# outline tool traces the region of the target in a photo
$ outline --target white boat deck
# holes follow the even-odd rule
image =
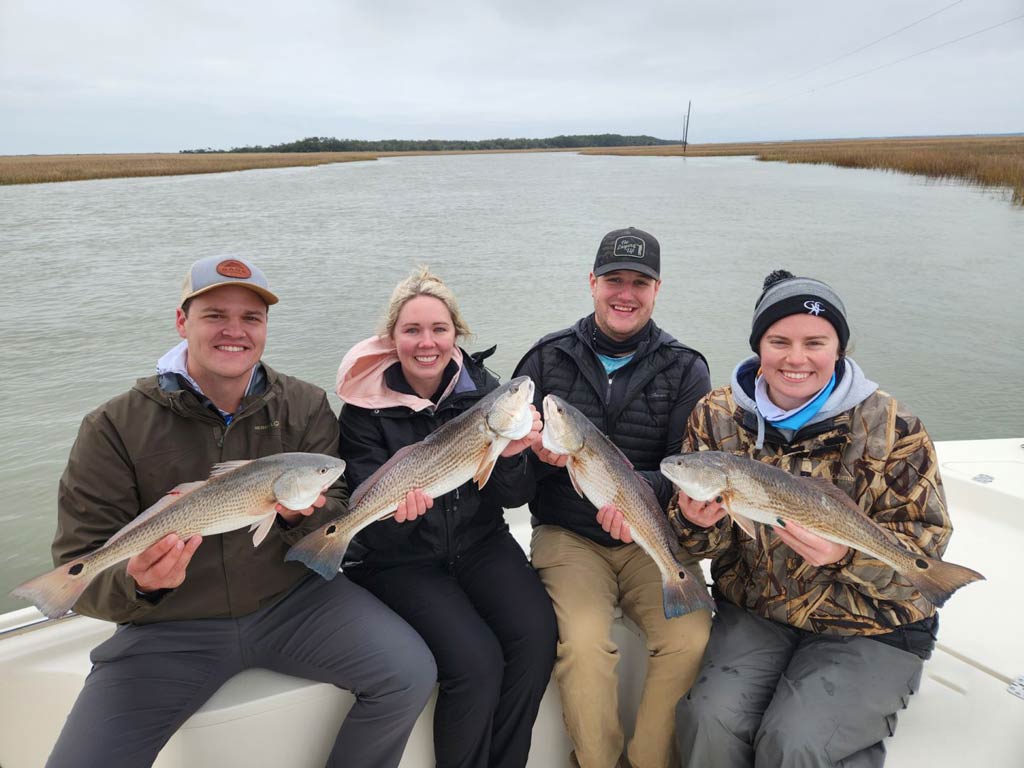
[[[1016,568],[1024,545],[1024,439],[939,443],[940,461],[956,532],[945,558],[980,570],[989,580],[964,587],[942,610],[938,649],[926,664],[922,687],[900,719],[897,735],[888,742],[888,766],[899,768],[960,768],[971,765],[1005,768],[1024,766],[1024,700],[1007,691],[1012,681],[1024,673],[1024,648]],[[353,699],[346,691],[261,670],[250,670],[229,681],[175,736],[157,759],[157,768],[266,767],[312,768],[322,766],[336,731]],[[78,616],[0,639],[0,767],[35,768],[42,765],[87,674],[89,650],[112,632],[112,625]],[[529,766],[533,768],[568,767],[569,742],[563,730],[557,689],[552,682],[541,706]],[[636,707],[645,666],[644,646],[636,629],[620,621],[613,633],[622,650],[620,707],[628,730]],[[432,766],[431,703],[418,720],[402,763],[403,768]],[[0,616],[0,631],[40,617],[33,607]],[[527,546],[530,526],[524,510],[514,510],[508,517],[518,540]]]

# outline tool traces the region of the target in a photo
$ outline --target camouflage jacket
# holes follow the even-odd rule
[[[683,450],[715,450],[750,456],[797,475],[827,478],[850,496],[873,521],[893,532],[910,550],[940,558],[952,533],[933,444],[921,423],[888,394],[878,391],[853,408],[833,418],[797,432],[790,443],[774,430],[769,430],[762,450],[755,449],[756,421],[734,401],[731,386],[713,390],[692,411]],[[933,615],[936,609],[888,565],[852,548],[843,560],[821,568],[807,563],[765,526],[757,525],[757,541],[751,539],[727,518],[707,529],[693,525],[681,515],[674,498],[668,512],[684,548],[696,555],[712,558],[712,576],[722,597],[769,620],[817,633],[840,635],[879,635]]]

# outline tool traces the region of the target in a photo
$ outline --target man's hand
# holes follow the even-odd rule
[[[728,514],[728,510],[724,505],[722,497],[706,501],[692,500],[684,491],[679,491],[677,500],[680,511],[687,520],[696,525],[704,528],[711,527]]]
[[[292,510],[285,507],[279,503],[275,505],[275,510],[288,525],[292,526],[300,522],[302,518],[311,515],[316,509],[321,508],[326,504],[326,498],[322,493],[313,504],[312,506],[301,510]]]
[[[597,515],[597,520],[605,531],[613,538],[624,543],[632,543],[633,539],[631,535],[629,524],[625,520],[621,511],[613,505],[605,505],[598,510]]]
[[[519,440],[511,441],[501,453],[501,457],[510,457],[520,453],[529,447],[539,446],[541,441],[540,435],[542,426],[541,418],[535,407],[531,404],[529,408],[532,414],[532,423],[530,432],[525,436]]]
[[[140,553],[129,559],[127,565],[127,573],[134,580],[139,591],[144,592],[151,592],[163,589],[174,589],[184,581],[187,567],[194,553],[202,541],[202,537],[197,535],[183,542],[177,535],[172,533],[166,536]]]
[[[539,441],[530,446],[534,453],[544,462],[550,465],[561,468],[565,467],[570,457],[570,454],[561,454],[555,453],[543,447],[542,443]]]
[[[406,494],[406,498],[398,506],[394,516],[395,521],[401,523],[414,520],[418,517],[425,514],[428,509],[432,508],[434,502],[433,498],[426,494],[420,489],[414,489]]]

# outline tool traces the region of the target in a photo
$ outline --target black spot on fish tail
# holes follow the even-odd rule
[[[69,570],[69,575],[76,576],[81,574],[84,568],[84,563],[75,563]]]
[[[777,519],[776,517],[776,523],[777,523],[779,527],[785,528],[786,524],[782,518],[778,517]]]
[[[325,530],[325,534],[329,536],[334,535],[337,531],[337,526],[335,525],[331,525]]]
[[[919,569],[923,570],[927,570],[929,567],[929,563],[923,559],[919,558],[915,560],[915,564]]]

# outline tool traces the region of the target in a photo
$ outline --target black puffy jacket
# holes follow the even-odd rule
[[[593,315],[581,319],[572,327],[543,337],[521,360],[514,375],[529,375],[535,383],[535,405],[540,409],[543,396],[552,392],[580,410],[620,448],[633,465],[652,485],[664,508],[672,495],[671,484],[659,473],[660,460],[679,451],[689,414],[698,400],[710,390],[710,376],[706,360],[700,353],[684,345],[652,323],[647,341],[640,343],[631,362],[615,373],[615,377],[629,376],[624,388],[613,388],[592,344]],[[605,546],[616,546],[622,543],[610,537],[597,523],[595,506],[576,493],[566,471],[551,467],[530,456],[530,466],[537,488],[529,507],[537,523],[558,525]]]
[[[471,481],[435,500],[434,505],[425,515],[413,521],[398,523],[391,518],[370,525],[354,539],[345,556],[344,569],[348,571],[420,562],[453,563],[476,544],[499,531],[508,530],[502,509],[527,503],[532,486],[525,482],[528,464],[521,454],[510,458],[499,458],[491,477],[482,491]],[[472,356],[464,353],[463,365],[477,389],[450,395],[434,408],[417,412],[403,405],[373,410],[346,403],[339,416],[340,431],[339,454],[346,462],[345,476],[350,488],[355,488],[402,448],[420,441],[437,428],[470,408],[500,384],[481,362],[493,349]]]

